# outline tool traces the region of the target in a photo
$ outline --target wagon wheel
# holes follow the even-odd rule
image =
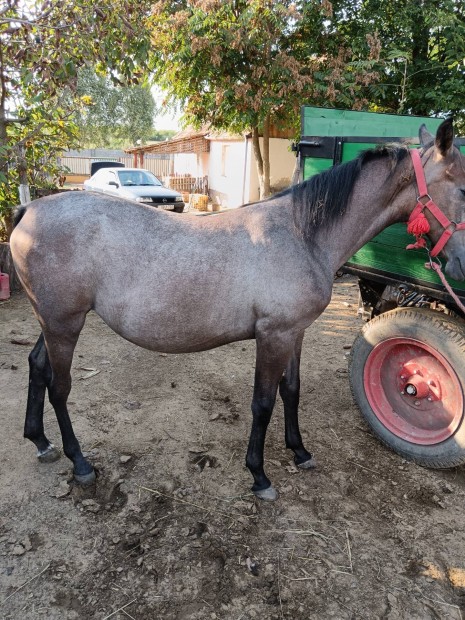
[[[352,392],[363,416],[376,436],[385,444],[403,457],[424,466],[435,468],[446,468],[465,463],[465,425],[464,421],[465,383],[465,323],[438,312],[424,309],[402,308],[385,313],[368,322],[352,347],[349,373]]]

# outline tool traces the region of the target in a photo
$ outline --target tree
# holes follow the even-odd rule
[[[77,87],[77,94],[83,104],[77,111],[77,123],[80,135],[79,141],[81,146],[92,148],[99,146],[110,146],[117,147],[129,142],[134,145],[139,141],[144,143],[152,133],[155,110],[155,103],[148,86],[115,86],[109,77],[104,75],[98,75],[91,69],[80,70]]]
[[[154,4],[151,21],[153,36],[155,74],[158,82],[172,98],[182,100],[187,120],[196,125],[209,124],[214,128],[251,133],[260,182],[261,197],[270,192],[269,134],[272,124],[295,122],[299,117],[299,109],[303,102],[330,105],[342,104],[346,107],[362,106],[364,101],[363,88],[377,76],[370,70],[374,59],[369,59],[370,51],[367,43],[365,58],[351,64],[351,52],[337,29],[331,29],[332,5],[328,0],[299,2],[264,0],[236,0],[229,2],[218,0],[162,0]],[[263,151],[260,146],[259,134],[263,134]]]
[[[343,36],[351,40],[355,51],[363,44],[367,35],[375,30],[380,44],[379,62],[376,67],[379,75],[379,82],[373,85],[369,95],[372,108],[381,111],[422,115],[432,115],[452,113],[463,123],[465,116],[464,104],[465,98],[465,9],[462,0],[367,0],[355,3],[347,0],[335,0],[334,7],[338,28]]]
[[[176,135],[177,131],[175,130],[154,130],[151,134],[149,138],[150,141],[163,141],[168,140],[172,138]]]
[[[61,148],[76,135],[71,123],[76,104],[73,96],[76,90],[78,68],[87,65],[97,65],[109,71],[115,81],[137,83],[142,77],[142,68],[146,66],[149,39],[144,26],[149,7],[141,0],[101,0],[97,5],[89,0],[31,0],[26,3],[21,0],[6,0],[0,10],[0,215],[7,229],[11,226],[11,212],[18,199],[12,197],[13,188],[27,179],[27,160],[25,152],[29,145],[41,142],[45,145],[51,134],[56,135],[61,132]]]

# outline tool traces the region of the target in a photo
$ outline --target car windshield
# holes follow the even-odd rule
[[[122,186],[161,186],[162,184],[155,175],[147,171],[137,170],[122,170],[117,173],[119,177]]]

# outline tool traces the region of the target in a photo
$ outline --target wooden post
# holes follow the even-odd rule
[[[14,267],[10,251],[10,244],[5,242],[0,242],[0,270],[4,273],[8,273],[10,280],[10,287],[11,291],[20,291],[22,287]]]

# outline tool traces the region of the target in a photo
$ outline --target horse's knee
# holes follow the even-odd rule
[[[51,403],[55,410],[59,409],[66,406],[67,401],[69,394],[71,390],[71,377],[61,378],[59,381],[55,376],[50,383],[48,390],[50,403]]]

